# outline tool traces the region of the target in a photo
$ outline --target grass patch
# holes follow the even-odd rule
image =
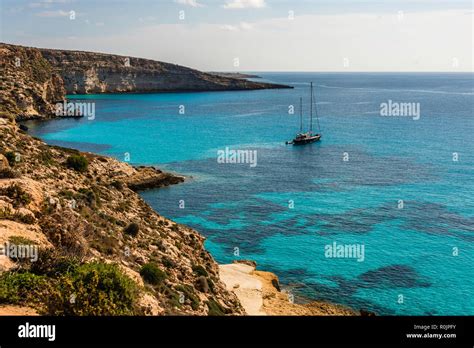
[[[8,238],[9,243],[16,245],[36,245],[38,244],[34,241],[24,237],[20,236],[12,236]]]

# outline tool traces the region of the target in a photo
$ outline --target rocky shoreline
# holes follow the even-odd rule
[[[172,314],[201,315],[241,315],[245,313],[235,295],[227,291],[219,279],[218,265],[204,247],[204,238],[196,231],[186,226],[177,224],[157,214],[134,190],[166,186],[183,180],[183,178],[148,167],[134,167],[111,158],[56,146],[50,146],[21,130],[16,122],[5,118],[0,118],[0,245],[13,245],[37,249],[39,257],[36,262],[0,255],[0,313],[7,314],[9,309],[16,313],[32,310],[41,315],[168,315]],[[106,290],[109,294],[115,292],[113,304],[109,304],[100,291],[114,283],[114,288]],[[78,271],[61,271],[65,262]],[[68,302],[69,296],[76,296],[73,304]],[[99,283],[87,283],[96,278]],[[85,276],[81,281],[75,279]]]
[[[136,192],[184,182],[185,178],[150,167],[135,167],[108,157],[47,144],[29,135],[18,121],[33,119],[43,120],[56,117],[55,103],[64,101],[66,91],[81,93],[132,92],[138,90],[130,79],[119,78],[126,69],[118,64],[117,56],[83,52],[44,50],[0,43],[0,66],[6,76],[1,80],[0,131],[0,244],[36,250],[39,254],[36,262],[28,262],[20,258],[0,254],[0,314],[79,315],[245,315],[246,311],[240,302],[247,303],[245,297],[239,300],[234,283],[225,285],[225,267],[220,267],[204,247],[204,237],[194,230],[159,215]],[[168,76],[177,71],[188,79],[189,84],[179,85],[178,89],[222,90],[272,88],[264,84],[201,73],[194,70],[165,63],[137,59],[134,72],[144,79]],[[276,286],[276,277],[251,269],[253,284],[260,288],[262,303],[256,310],[269,314],[309,313],[287,304]],[[94,76],[99,71],[111,72],[112,79],[97,80]],[[335,311],[319,311],[315,315],[335,314]],[[243,289],[247,278],[242,278],[237,285]],[[93,70],[83,70],[92,62]]]
[[[313,301],[303,304],[295,303],[293,294],[286,289],[282,289],[278,277],[274,273],[256,270],[256,264],[248,261],[235,260],[233,264],[219,265],[219,269],[220,277],[226,286],[228,290],[234,292],[248,315],[305,316],[352,316],[361,315],[362,311],[358,312],[352,309],[342,305],[319,301]]]

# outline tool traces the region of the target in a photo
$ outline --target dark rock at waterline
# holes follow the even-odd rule
[[[30,129],[25,125],[21,124],[20,124],[19,125],[19,129],[26,132]]]
[[[359,309],[361,310],[359,311],[361,316],[376,316],[376,312],[375,314],[374,312],[363,309]]]
[[[151,167],[138,167],[139,175],[137,175],[132,178],[126,183],[129,188],[134,191],[140,191],[157,188],[168,186],[184,182],[184,177],[174,175],[170,173],[166,173]]]
[[[238,264],[245,264],[251,266],[255,268],[257,267],[257,265],[256,261],[252,260],[248,260],[242,259],[244,260],[233,260],[233,263]]]

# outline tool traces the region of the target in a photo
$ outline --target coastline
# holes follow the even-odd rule
[[[280,288],[278,276],[271,272],[261,271],[256,269],[256,265],[250,261],[235,261],[231,264],[219,265],[219,272],[221,281],[226,285],[227,289],[235,294],[241,303],[247,315],[256,316],[354,316],[363,314],[345,306],[328,302],[318,301],[313,301],[303,304],[294,303],[293,298],[289,292]]]
[[[119,93],[142,92],[141,87],[131,88],[133,82],[143,83],[157,75],[160,68],[170,69],[163,77],[175,76],[171,72],[185,72],[180,84],[171,84],[164,80],[152,87],[155,92],[165,86],[168,91],[187,90],[220,91],[264,89],[283,86],[215,76],[162,62],[136,59],[132,68],[141,78],[123,84],[122,73],[129,77],[129,68],[120,66],[116,69],[115,55],[103,55],[90,52],[71,51],[69,59],[62,50],[44,50],[12,45],[0,44],[0,53],[5,62],[5,77],[1,95],[4,101],[0,109],[0,205],[2,209],[0,241],[30,245],[37,245],[51,254],[39,262],[46,262],[43,269],[36,270],[44,283],[48,283],[53,296],[65,288],[59,285],[64,279],[46,270],[65,259],[77,259],[78,267],[99,267],[92,272],[110,272],[120,278],[123,273],[135,283],[134,301],[122,303],[119,312],[114,311],[117,307],[101,305],[95,308],[72,306],[68,303],[51,307],[49,297],[30,291],[20,295],[14,281],[0,302],[11,306],[32,307],[40,314],[57,315],[87,315],[91,313],[149,315],[241,315],[246,314],[235,292],[234,283],[230,292],[220,278],[218,264],[204,247],[204,238],[198,231],[165,218],[149,206],[137,192],[181,183],[186,179],[178,174],[165,172],[155,167],[133,166],[110,157],[64,147],[48,145],[42,140],[27,133],[28,128],[19,122],[33,119],[40,121],[61,118],[55,114],[55,103],[65,100],[66,93]],[[262,302],[249,312],[259,313],[261,306],[270,314],[286,314],[287,306],[281,305],[278,311],[267,299],[272,297],[276,277],[260,271],[250,270],[249,289],[256,288]],[[80,71],[92,65],[105,64],[108,75],[89,86],[89,78],[83,79],[78,90],[70,86],[74,81],[66,78],[71,66],[64,67],[64,62],[69,62]],[[0,276],[16,278],[18,269],[29,273],[31,267],[3,256],[0,260]],[[145,283],[141,274],[145,265],[151,266],[159,279],[156,284]],[[121,272],[105,267],[111,264],[120,268]],[[16,66],[14,57],[20,57],[23,64]],[[92,69],[90,77],[96,77],[97,70]],[[280,299],[282,293],[275,293],[273,297]],[[106,81],[114,83],[105,89]],[[184,303],[177,300],[184,294]],[[83,298],[85,307],[89,299]],[[273,287],[268,286],[268,278]],[[13,301],[11,294],[17,295]],[[127,291],[126,287],[117,290]]]
[[[225,285],[227,290],[235,295],[245,311],[245,315],[282,315],[286,316],[299,315],[308,316],[315,315],[319,316],[326,315],[359,315],[356,311],[338,304],[316,301],[305,304],[291,303],[287,292],[281,290],[277,275],[256,269],[256,265],[248,261],[235,261],[235,263],[227,265],[218,265],[219,271],[219,278]],[[123,174],[115,177],[141,198],[140,191],[159,188],[184,182],[186,180],[184,176],[174,173],[165,172],[153,166],[132,166],[122,162],[120,166]],[[54,148],[68,152],[78,152],[96,160],[104,165],[104,170],[114,170],[116,160],[108,157],[93,153],[85,153],[69,148],[54,146]],[[33,309],[26,307],[0,306],[0,314],[35,313]],[[123,171],[128,166],[130,170]]]

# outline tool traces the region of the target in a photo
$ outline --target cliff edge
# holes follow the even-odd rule
[[[26,133],[16,121],[25,119],[54,117],[54,103],[62,101],[66,92],[64,81],[38,49],[2,44],[0,48],[1,85],[0,128],[0,315],[192,315],[239,315],[245,313],[236,296],[225,288],[218,275],[218,265],[204,247],[204,237],[194,230],[166,219],[154,211],[135,191],[148,188],[164,186],[180,182],[183,178],[148,167],[134,167],[111,158],[55,146],[50,146]]]
[[[196,91],[213,91],[246,90],[290,88],[290,86],[275,84],[249,81],[245,79],[207,73],[178,65],[147,59],[91,52],[44,49],[39,49],[43,56],[50,64],[55,72],[63,78],[65,87],[68,94],[111,93],[140,93],[163,92]]]
[[[0,83],[0,113],[15,115],[17,120],[54,117],[55,104],[64,101],[67,94],[182,92],[189,91],[220,91],[292,88],[291,86],[249,81],[245,79],[212,74],[173,64],[153,60],[92,52],[44,49],[0,43],[0,68],[2,72]]]

